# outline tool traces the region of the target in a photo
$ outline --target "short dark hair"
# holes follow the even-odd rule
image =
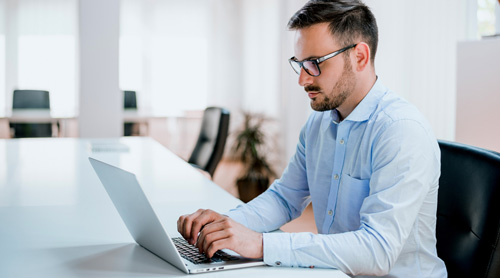
[[[367,43],[371,51],[371,60],[373,64],[377,49],[378,39],[378,29],[375,17],[369,8],[365,4],[358,0],[310,0],[299,10],[292,16],[288,23],[288,29],[295,30],[304,28],[321,23],[329,23],[330,31],[334,38],[338,40],[342,47],[344,47],[357,43],[361,40]]]

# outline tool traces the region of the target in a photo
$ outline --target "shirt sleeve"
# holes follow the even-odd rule
[[[409,120],[400,120],[391,124],[375,139],[372,149],[372,174],[369,180],[370,195],[364,200],[360,210],[360,228],[355,231],[336,234],[290,233],[268,233],[263,235],[264,262],[269,265],[282,266],[336,268],[353,275],[367,274],[372,275],[386,275],[394,264],[413,229],[421,207],[432,185],[437,183],[440,168],[439,155],[435,148],[436,143],[419,122]]]
[[[300,216],[307,205],[310,203],[309,190],[307,182],[305,163],[305,146],[307,123],[301,130],[298,142],[296,152],[290,161],[281,178],[273,182],[269,189],[248,203],[239,206],[235,209],[228,211],[226,215],[255,231],[262,232],[267,232],[276,230],[288,222]]]

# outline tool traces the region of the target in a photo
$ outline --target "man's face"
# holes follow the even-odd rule
[[[332,110],[340,107],[352,93],[356,84],[356,79],[351,64],[350,59],[345,57],[344,52],[319,64],[322,73],[316,77],[311,76],[302,69],[299,76],[299,84],[304,87],[311,101],[311,108],[317,111],[323,111]],[[345,45],[340,45],[335,41],[330,32],[327,23],[321,23],[302,29],[297,30],[295,41],[295,56],[297,60],[301,61],[305,59],[316,59],[345,47]]]

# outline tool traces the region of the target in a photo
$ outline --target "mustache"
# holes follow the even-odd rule
[[[309,85],[305,87],[304,86],[304,90],[307,92],[312,91],[317,91],[317,92],[321,91],[321,88],[319,86]]]

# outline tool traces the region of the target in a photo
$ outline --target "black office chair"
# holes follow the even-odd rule
[[[218,164],[222,157],[226,141],[228,134],[230,114],[228,110],[218,107],[209,107],[205,109],[202,121],[202,125],[198,139],[194,149],[188,161],[190,164],[207,172],[211,175],[212,177]]]
[[[50,105],[49,92],[44,90],[14,90],[13,95],[13,109],[45,109],[50,110]]]
[[[136,92],[134,91],[125,90],[124,92],[123,90],[124,96],[124,109],[128,110],[129,109],[133,110],[137,110],[137,101]],[[125,124],[124,122],[124,136],[130,136],[134,135],[138,133],[135,129],[137,129],[137,127],[134,123],[130,123],[126,122]]]
[[[490,151],[458,143],[439,141],[441,152],[441,176],[439,181],[440,185],[438,195],[437,224],[436,232],[438,256],[443,259],[447,267],[450,278],[457,277],[500,277],[500,251],[497,246],[500,238],[500,154]]]
[[[13,110],[32,109],[50,110],[50,105],[49,92],[44,90],[14,90],[13,95]],[[39,137],[52,137],[52,123],[10,123],[10,127],[13,132],[13,138]]]
[[[136,92],[134,91],[129,91],[125,90],[124,93],[124,109],[137,109],[137,101]]]

